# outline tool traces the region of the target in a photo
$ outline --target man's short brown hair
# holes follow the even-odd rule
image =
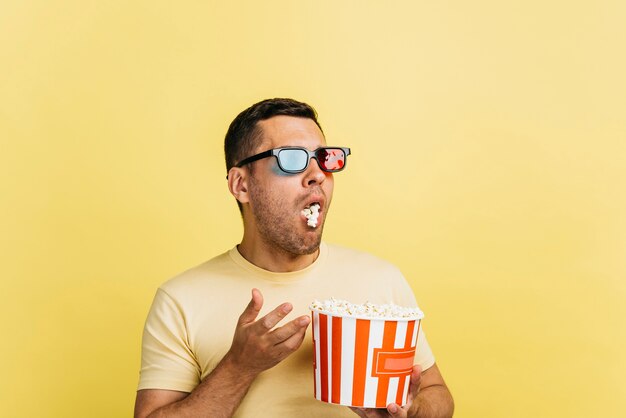
[[[264,100],[255,104],[243,111],[232,121],[226,134],[224,146],[226,166],[227,172],[239,162],[251,155],[255,148],[256,143],[261,133],[257,126],[257,122],[281,115],[308,118],[314,121],[321,130],[321,127],[317,119],[317,114],[314,108],[305,103],[286,98],[273,98]]]

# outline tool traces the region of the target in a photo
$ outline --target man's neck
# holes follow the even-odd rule
[[[292,272],[301,270],[311,265],[317,258],[319,254],[319,248],[312,254],[299,255],[286,252],[279,248],[269,246],[258,243],[254,244],[244,238],[241,243],[237,247],[238,251],[246,260],[260,268],[273,272]]]

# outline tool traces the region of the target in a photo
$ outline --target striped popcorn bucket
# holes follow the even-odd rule
[[[394,402],[400,405],[406,405],[410,379],[420,326],[421,319],[395,319],[363,318],[333,314],[312,310],[314,361],[314,397],[321,401],[336,404],[357,407],[384,408],[390,403]]]

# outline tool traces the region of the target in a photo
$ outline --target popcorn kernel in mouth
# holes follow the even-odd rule
[[[318,221],[320,205],[317,203],[315,203],[310,206],[302,210],[301,214],[306,217],[308,226],[314,228],[317,226],[317,221]]]

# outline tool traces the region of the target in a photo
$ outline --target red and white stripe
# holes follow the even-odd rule
[[[420,320],[408,320],[389,321],[373,319],[369,320],[333,316],[313,311],[314,373],[314,393],[316,399],[326,402],[351,406],[384,408],[392,401],[403,406],[407,400],[411,369],[419,332]]]

